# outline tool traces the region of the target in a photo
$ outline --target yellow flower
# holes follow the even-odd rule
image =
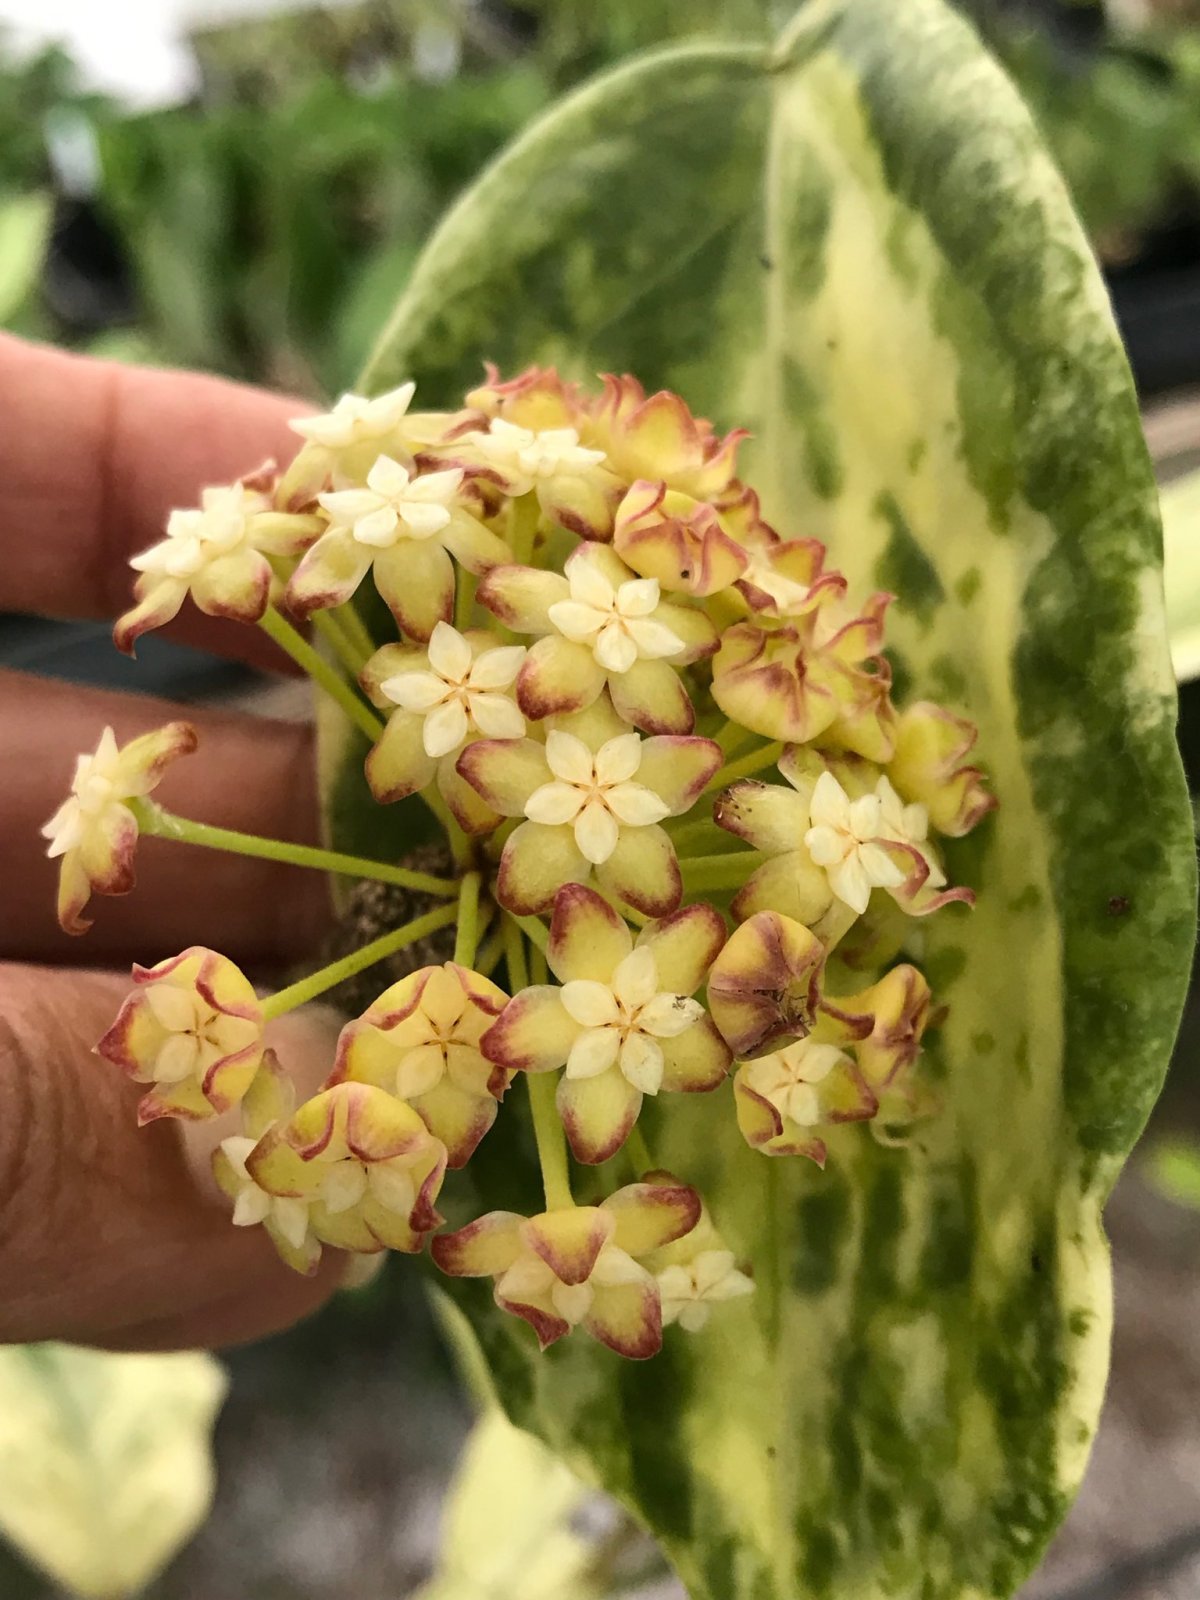
[[[170,1116],[199,1120],[229,1109],[243,1099],[263,1057],[263,1014],[253,987],[231,960],[205,947],[193,947],[150,968],[133,967],[135,988],[123,1004],[114,1023],[96,1047],[98,1053],[140,1083],[153,1085],[139,1104],[139,1123]]]

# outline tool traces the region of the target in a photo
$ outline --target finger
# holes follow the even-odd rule
[[[194,505],[203,486],[232,480],[271,456],[286,464],[300,443],[286,421],[308,409],[300,402],[208,376],[98,361],[0,335],[0,392],[10,396],[0,437],[0,519],[21,535],[7,541],[0,577],[0,609],[54,617],[111,618],[131,605],[129,557],[161,538],[170,509]],[[281,667],[284,659],[256,628],[205,617],[189,604],[169,633],[217,653]]]
[[[316,1308],[336,1286],[343,1266],[335,1255],[311,1281],[282,1266],[261,1228],[236,1228],[205,1168],[217,1131],[205,1124],[157,1123],[139,1130],[135,1121],[140,1088],[92,1053],[92,1047],[111,1021],[128,987],[116,974],[14,966],[0,967],[0,1342],[30,1342],[53,1338],[125,1348],[195,1347],[253,1339],[277,1330]],[[328,1073],[336,1030],[327,1014],[313,1011],[279,1019],[271,1040],[306,1094]]]
[[[119,743],[182,715],[199,731],[199,749],[170,768],[155,795],[166,807],[198,820],[287,841],[314,842],[319,831],[311,727],[81,687],[14,673],[0,673],[0,742],[9,776],[0,788],[0,877],[5,915],[0,919],[0,956],[51,961],[157,960],[191,944],[208,944],[240,962],[277,962],[310,957],[319,947],[330,914],[329,887],[322,873],[150,838],[138,841],[138,885],[129,897],[93,901],[94,927],[83,940],[64,935],[55,918],[56,862],[47,859],[39,830],[68,792],[76,754],[94,749],[104,725],[113,725]]]

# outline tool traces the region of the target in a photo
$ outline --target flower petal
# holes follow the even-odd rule
[[[548,950],[548,961],[551,969],[564,985],[572,981],[589,979],[606,984],[610,982],[619,963],[631,952],[632,938],[627,925],[601,895],[579,884],[570,884],[561,889],[555,897]]]
[[[477,600],[517,634],[552,634],[554,630],[549,615],[550,606],[569,597],[570,589],[567,580],[560,574],[514,565],[503,565],[492,568],[478,587]]]
[[[527,915],[545,910],[552,904],[556,893],[564,884],[585,881],[589,874],[589,863],[577,846],[571,826],[549,827],[526,820],[517,828],[505,844],[498,873],[497,896],[502,906],[518,915]]]
[[[470,743],[458,758],[456,770],[494,810],[505,816],[522,817],[531,794],[540,787],[550,782],[552,775],[546,759],[545,747],[530,738],[514,741],[480,740]]]
[[[725,921],[715,907],[702,903],[685,907],[642,929],[636,944],[653,952],[660,988],[674,994],[691,995],[701,986],[713,962],[725,944]]]
[[[556,1103],[575,1158],[585,1164],[597,1164],[608,1159],[624,1144],[635,1122],[642,1103],[642,1094],[615,1067],[598,1076],[579,1079],[560,1078],[558,1085]]]
[[[451,1233],[440,1234],[432,1241],[431,1252],[435,1265],[448,1275],[465,1277],[496,1276],[506,1271],[516,1259],[521,1250],[521,1229],[526,1219],[515,1213],[494,1210]]]
[[[286,598],[289,609],[302,616],[341,604],[352,596],[370,569],[374,552],[358,543],[345,530],[338,530],[324,535],[309,549],[287,583]]]
[[[556,634],[538,640],[530,649],[517,677],[516,690],[518,704],[526,716],[534,720],[580,710],[592,704],[602,692],[606,681],[605,671],[594,658],[591,649]]]
[[[662,917],[674,910],[682,899],[682,880],[673,845],[663,829],[656,825],[634,829],[622,829],[612,855],[596,868],[596,877],[600,887],[648,916]]]
[[[670,815],[681,815],[696,802],[709,780],[720,768],[723,758],[720,746],[710,739],[695,737],[657,736],[644,740],[637,780],[653,790],[668,806]]]
[[[616,1220],[612,1243],[635,1258],[645,1256],[687,1235],[700,1222],[701,1204],[698,1193],[689,1186],[670,1179],[662,1182],[641,1182],[628,1185],[618,1190],[602,1203],[602,1208]]]
[[[828,874],[815,863],[807,849],[803,848],[768,859],[749,876],[732,900],[731,908],[735,917],[742,921],[760,911],[773,910],[812,929],[828,911],[833,901]]]
[[[376,587],[403,631],[414,639],[427,641],[439,621],[449,621],[453,614],[455,587],[454,565],[443,546],[435,540],[418,541],[409,539],[377,554],[374,564],[374,576]]]
[[[580,1025],[566,1012],[559,987],[548,986],[528,986],[510,1000],[497,1020],[489,1027],[480,1040],[480,1049],[487,1059],[509,1070],[544,1072],[562,1067],[581,1031]]]
[[[666,1091],[694,1093],[708,1092],[718,1087],[727,1075],[733,1059],[733,1054],[710,1017],[704,1015],[675,1037],[659,1038],[663,1059],[663,1072],[661,1088]]]
[[[368,784],[375,799],[381,803],[397,801],[423,788],[433,778],[437,763],[426,753],[423,735],[424,720],[414,713],[397,709],[388,720],[383,733],[366,758],[364,768]]]
[[[597,1206],[576,1206],[568,1209],[546,1212],[527,1220],[522,1229],[522,1242],[549,1266],[561,1283],[571,1285],[584,1284],[591,1275],[598,1256],[614,1231],[613,1220]]]
[[[790,788],[755,780],[742,780],[720,793],[714,802],[713,818],[717,825],[756,848],[771,854],[798,850],[811,823],[808,801]]]
[[[648,1272],[641,1271],[638,1281],[596,1288],[591,1309],[583,1320],[583,1326],[596,1339],[621,1356],[635,1360],[648,1359],[657,1354],[662,1344],[662,1326],[661,1305],[657,1283]]]
[[[603,801],[595,799],[587,802],[574,820],[573,826],[575,842],[583,856],[595,867],[608,861],[616,848],[620,835],[618,820]]]
[[[695,722],[695,712],[679,673],[670,662],[663,660],[638,660],[626,672],[609,678],[609,688],[613,703],[622,718],[645,733],[687,735],[692,733]]]

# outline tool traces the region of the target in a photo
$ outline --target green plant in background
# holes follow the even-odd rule
[[[420,1251],[449,1158],[445,1203],[458,1230],[433,1246],[442,1267],[500,1274],[500,1285],[448,1282],[464,1362],[510,1417],[650,1528],[696,1600],[1008,1596],[1031,1570],[1078,1487],[1103,1392],[1111,1310],[1102,1204],[1159,1091],[1186,981],[1195,923],[1192,826],[1174,735],[1155,496],[1130,380],[1097,271],[1060,181],[1011,85],[943,0],[812,0],[774,43],[696,43],[649,54],[588,85],[533,126],[456,205],[420,256],[363,383],[365,393],[300,426],[308,442],[285,476],[211,491],[143,558],[125,645],[185,602],[263,623],[321,685],[329,855],[196,828],[146,798],[164,762],[188,743],[179,728],[121,751],[103,740],[48,830],[64,864],[64,918],[77,927],[86,891],[121,888],[138,829],[390,881],[440,904],[261,1003],[228,961],[196,949],[144,973],[102,1051],[150,1086],[141,1115],[200,1114],[244,1099],[245,1134],[226,1141],[218,1173],[243,1226],[262,1222],[298,1268],[324,1244]],[[293,1112],[262,1023],[378,957],[454,924],[456,965],[422,967],[347,1028],[329,1088]],[[1000,811],[968,837],[938,809],[967,744],[932,750],[931,815],[817,795],[827,777],[886,766],[909,800],[887,689],[901,706],[944,700],[975,722]],[[910,1058],[921,1034],[915,1011],[848,1044],[858,1064],[808,1056],[819,965],[880,990],[917,962],[937,997],[915,1096],[886,1110],[882,1132],[821,1127],[827,1171],[811,1126],[881,1109],[869,1046]],[[786,538],[823,542],[857,598],[880,586],[898,593],[886,666],[858,667],[880,644],[882,609],[827,635],[815,619],[842,615],[810,541],[779,554],[729,480],[732,449],[677,407],[618,382],[588,405],[550,379],[473,389],[485,354],[510,373],[532,360],[582,380],[604,368],[680,392],[721,427],[750,426],[739,467]],[[663,923],[632,935],[686,891],[725,1052],[753,1054],[771,1028],[800,1040],[783,1111],[750,1059],[731,1093],[706,1067],[719,1043],[683,976],[646,1000],[646,954],[669,961]],[[846,905],[876,884],[912,908],[941,865],[916,839],[928,820],[946,832],[946,876],[978,891],[976,910],[877,922],[842,948],[829,894],[810,912],[747,905],[812,867]],[[662,1331],[671,1267],[646,1255],[697,1223],[691,1183],[703,1194],[731,1304]],[[721,851],[702,805],[649,852],[622,850],[622,833],[658,825],[688,762],[721,758],[700,779],[756,853]],[[619,1074],[600,1042],[599,956],[629,1034],[695,1038],[692,1054],[621,1044]],[[388,864],[428,826],[407,795],[422,789],[453,846],[441,878]],[[330,651],[318,657],[270,603],[282,577]],[[533,725],[575,694],[583,720],[513,744],[518,707]],[[515,1091],[489,1134],[509,1074],[540,1066],[527,1104]],[[824,776],[806,790],[803,762],[763,738],[821,752]],[[697,1093],[647,1096],[656,1060]],[[601,729],[614,713],[652,735],[644,751]],[[548,1074],[568,1059],[558,1102],[578,1165],[569,1169]],[[540,1174],[550,1218],[478,1218],[489,1206],[538,1211]],[[436,1594],[468,1593],[481,1578],[450,1566]],[[832,719],[805,731],[810,694],[833,696]],[[893,872],[896,852],[921,855],[920,883]],[[862,1019],[826,1000],[820,1030]],[[773,664],[760,679],[742,650],[749,637]],[[459,635],[488,618],[522,637]],[[515,1000],[486,977],[505,954]],[[585,756],[596,793],[575,820]],[[567,989],[538,989],[543,952]],[[609,898],[556,885],[588,873]],[[408,644],[363,583],[369,570]]]

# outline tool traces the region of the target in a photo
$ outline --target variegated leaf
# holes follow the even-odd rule
[[[209,1509],[214,1485],[209,1436],[227,1385],[220,1366],[206,1354],[112,1354],[55,1344],[0,1349],[0,1533],[72,1593],[90,1600],[116,1600],[139,1593],[195,1531]]]
[[[853,1129],[832,1140],[828,1171],[750,1153],[720,1095],[647,1119],[655,1156],[702,1186],[731,1247],[757,1259],[759,1293],[639,1366],[575,1338],[539,1358],[525,1328],[492,1312],[486,1286],[458,1287],[510,1415],[632,1506],[661,1540],[696,1600],[1003,1597],[1029,1572],[1078,1486],[1104,1390],[1111,1284],[1100,1208],[1160,1086],[1183,992],[1195,924],[1190,813],[1172,735],[1175,702],[1163,624],[1159,521],[1132,388],[1101,282],[1062,186],[1014,89],[943,0],[811,0],[774,50],[715,44],[671,50],[633,63],[576,94],[524,136],[459,203],[425,251],[368,375],[374,390],[412,375],[428,405],[453,404],[488,356],[509,373],[536,359],[581,375],[608,368],[676,389],[719,425],[753,428],[745,474],[764,491],[768,517],[790,535],[817,534],[860,590],[879,583],[903,597],[892,628],[900,690],[956,703],[976,719],[1002,809],[950,855],[953,878],[978,889],[976,912],[944,911],[925,927],[924,967],[950,1013],[929,1061],[943,1108],[904,1149],[883,1149]],[[361,836],[368,808],[350,761],[337,772],[334,827]],[[530,1177],[491,1140],[478,1156],[489,1205]]]

